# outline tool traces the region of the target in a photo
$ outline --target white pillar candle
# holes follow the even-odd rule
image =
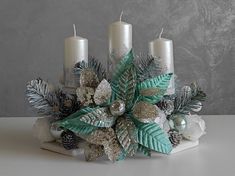
[[[115,23],[110,24],[109,28],[109,32],[108,36],[109,40],[109,57],[110,55],[108,62],[108,71],[111,73],[116,66],[119,62],[121,58],[129,52],[132,48],[132,25],[122,21],[122,17],[123,11],[120,16],[120,17],[119,21],[113,22]]]
[[[174,68],[173,49],[173,44],[172,40],[166,39],[161,37],[161,36],[163,32],[163,28],[158,38],[150,42],[149,43],[149,55],[154,57],[158,57],[162,63],[162,64],[166,69],[165,68],[165,73],[173,73],[174,75]],[[174,77],[173,75],[170,81],[169,86],[166,92],[166,95],[170,95],[175,93]]]
[[[65,39],[64,61],[64,79],[65,87],[69,87],[74,88],[79,86],[79,79],[78,77],[74,75],[74,67],[76,63],[83,61],[88,62],[88,41],[87,39],[76,35],[76,29],[75,25],[73,25],[74,29],[74,35]]]

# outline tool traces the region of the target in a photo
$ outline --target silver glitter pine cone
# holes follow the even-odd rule
[[[172,129],[168,131],[169,139],[173,147],[177,147],[175,146],[179,145],[183,138],[182,134],[181,134],[177,131]]]
[[[98,86],[99,82],[99,80],[96,74],[93,70],[89,68],[86,68],[82,70],[80,76],[80,86],[85,87],[89,87],[96,88]]]
[[[62,143],[63,147],[67,150],[69,150],[77,148],[78,140],[77,141],[77,136],[71,131],[64,131],[64,133],[63,131],[61,135]]]
[[[166,115],[170,115],[174,110],[174,102],[171,100],[163,100],[161,101],[156,104]]]

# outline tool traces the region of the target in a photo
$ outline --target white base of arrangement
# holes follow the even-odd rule
[[[188,149],[193,148],[199,145],[199,140],[195,141],[193,141],[183,140],[179,145],[174,148],[173,149],[171,152],[171,154],[174,154]]]
[[[40,144],[40,148],[46,150],[57,153],[70,156],[75,156],[73,157],[77,156],[82,153],[82,149],[76,149],[68,150],[64,149],[63,145],[62,147],[60,143],[56,142],[45,142]]]
[[[83,149],[77,149],[67,150],[62,147],[60,143],[56,142],[45,142],[40,144],[41,149],[42,149],[57,153],[70,156],[74,156],[74,157],[79,155],[82,154]],[[180,144],[171,151],[171,154],[173,154],[184,151],[197,146],[199,145],[199,141],[191,141],[183,140]]]

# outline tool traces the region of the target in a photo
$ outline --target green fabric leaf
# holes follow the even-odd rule
[[[82,115],[86,114],[93,111],[95,108],[88,107],[84,107],[86,108],[81,109],[78,111],[74,113],[67,117],[65,117],[67,118],[63,120],[66,120],[76,118],[81,116]]]
[[[101,107],[103,108],[98,108],[84,115],[80,116],[80,121],[84,122],[91,125],[98,127],[111,127],[115,122],[116,118],[112,116],[109,112],[109,110],[105,107]]]
[[[138,152],[140,152],[144,154],[146,156],[151,157],[151,150],[148,148],[140,144],[138,144]]]
[[[131,156],[133,156],[136,152],[138,147],[137,138],[137,130],[134,123],[128,118],[120,117],[117,121],[115,131],[118,139],[125,152]]]
[[[172,148],[171,142],[170,142],[166,133],[160,128],[158,124],[154,123],[145,124],[141,123],[137,123],[137,127],[138,131],[137,140],[139,143],[140,144],[152,150],[162,153],[168,154],[171,152]]]
[[[120,76],[120,77],[115,80],[115,82],[112,82],[111,86],[112,88],[112,96],[113,100],[118,99],[122,100],[125,102],[127,112],[133,105],[133,100],[135,95],[136,85],[136,70],[134,65],[132,63],[129,68],[124,71]]]
[[[170,78],[171,80],[172,73],[167,73],[169,74],[164,74],[153,78],[151,79],[146,80],[142,82],[137,85],[139,94],[140,94],[140,98],[138,99],[149,102],[153,104],[154,104],[161,100],[164,95],[166,90],[167,90],[169,84]]]
[[[136,62],[135,63],[137,70],[137,78],[140,82],[141,81],[151,78],[156,77],[158,75],[159,75],[163,74],[164,68],[164,64],[162,62],[162,58],[160,58],[147,55],[149,56],[145,57],[143,54],[143,56],[139,56],[140,58],[138,59],[138,55],[135,59]]]
[[[97,129],[97,127],[87,124],[79,120],[79,118],[72,118],[74,119],[69,119],[57,122],[57,123],[59,126],[69,130],[75,133],[80,134],[88,134]]]
[[[66,118],[60,121],[55,122],[59,125],[57,126],[59,126],[74,132],[74,133],[83,134],[88,134],[97,129],[97,127],[87,124],[81,121],[80,120],[80,116],[81,116],[90,112],[94,110],[93,108],[87,107],[86,107],[72,114]]]
[[[159,76],[149,79],[146,80],[138,84],[138,88],[139,90],[143,89],[152,88],[158,88],[167,89],[168,85],[172,75],[172,73],[168,73],[168,74],[159,75]]]
[[[126,69],[129,65],[133,63],[134,55],[133,57],[133,52],[131,49],[130,52],[123,57],[120,61],[116,67],[116,69],[114,71],[112,78],[112,82],[115,82]]]

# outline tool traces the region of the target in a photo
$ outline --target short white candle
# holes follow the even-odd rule
[[[163,28],[158,38],[150,42],[149,43],[149,55],[151,56],[160,58],[161,61],[163,66],[166,67],[165,73],[173,73],[174,75],[174,68],[173,49],[173,44],[172,40],[166,39],[167,38],[162,38],[161,36],[163,32]],[[166,95],[170,95],[175,93],[174,77],[172,75],[169,86],[166,92]]]
[[[109,41],[109,54],[110,56],[108,62],[109,71],[112,72],[113,70],[119,62],[121,58],[129,52],[132,48],[132,25],[122,21],[122,17],[123,11],[120,16],[120,17],[119,21],[113,22],[115,23],[110,24],[109,29],[109,37],[108,35]]]
[[[64,66],[64,79],[65,87],[70,87],[74,88],[79,86],[79,78],[74,75],[74,67],[76,63],[83,61],[88,62],[88,40],[85,38],[76,35],[76,29],[75,25],[73,25],[74,31],[74,35],[65,39]]]

